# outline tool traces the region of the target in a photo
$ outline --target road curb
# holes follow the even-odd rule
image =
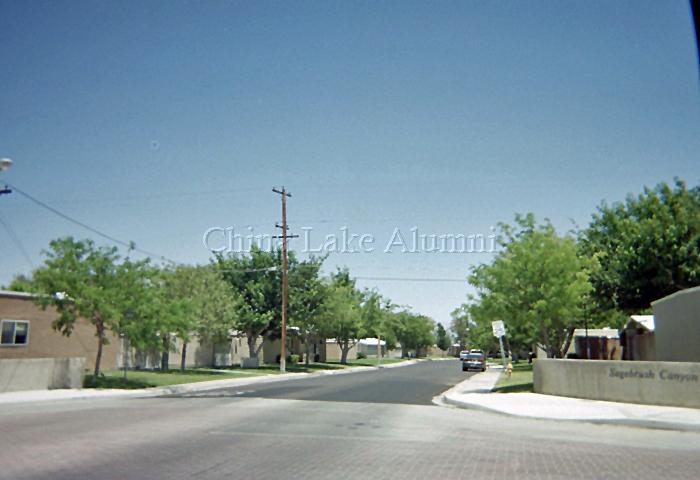
[[[448,405],[460,408],[481,411],[498,414],[510,417],[552,421],[555,422],[573,422],[606,425],[633,426],[644,428],[655,429],[694,432],[700,432],[700,425],[691,424],[658,420],[623,418],[556,418],[543,416],[518,414],[505,411],[480,404],[468,402],[454,398],[450,395],[440,395],[434,399],[434,403],[443,406]],[[497,394],[485,394],[488,395],[499,395]]]
[[[550,408],[545,415],[534,413],[520,413],[511,405],[494,406],[485,404],[484,400],[488,398],[503,400],[503,395],[523,395],[515,405],[535,401],[526,394],[510,394],[492,393],[491,391],[499,376],[490,379],[484,374],[477,374],[461,382],[439,395],[433,398],[433,403],[439,406],[468,409],[512,417],[560,422],[574,422],[605,425],[631,426],[643,428],[693,432],[700,432],[700,410],[697,414],[691,408],[689,413],[685,409],[661,410],[666,407],[594,401],[585,405],[583,415],[578,417],[557,416],[557,411],[580,407],[576,405],[567,405],[568,402],[582,400],[573,398],[534,394],[537,400],[545,400],[544,408]],[[674,415],[688,418],[685,422],[681,419],[672,420],[661,418]],[[639,413],[639,407],[649,407],[655,411]],[[502,369],[489,367],[493,372],[491,376]],[[475,401],[469,401],[470,395]],[[544,406],[540,403],[540,409]]]

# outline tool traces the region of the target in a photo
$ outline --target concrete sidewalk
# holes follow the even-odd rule
[[[131,390],[119,389],[96,389],[92,388],[76,389],[38,390],[0,393],[0,404],[15,403],[55,401],[68,400],[110,398],[143,398],[174,394],[179,394],[270,383],[285,381],[302,378],[309,378],[328,375],[340,375],[366,371],[377,370],[376,366],[359,366],[342,369],[332,370],[320,370],[316,372],[308,373],[269,374],[244,378],[234,378],[182,384]],[[401,362],[390,364],[379,368],[394,368],[415,364],[419,360],[410,360]]]
[[[435,398],[433,402],[441,406],[446,404],[464,408],[475,409],[521,417],[565,421],[578,421],[592,423],[630,425],[643,427],[687,431],[700,431],[700,409],[634,404],[583,399],[531,393],[489,393],[498,381],[502,368],[492,368],[485,372],[475,375]]]

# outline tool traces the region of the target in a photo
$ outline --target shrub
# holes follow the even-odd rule
[[[300,360],[300,355],[296,354],[293,354],[289,356],[289,360],[291,364],[298,364]]]
[[[367,357],[367,355],[363,352],[358,352],[356,357],[358,360],[362,359],[366,359]]]

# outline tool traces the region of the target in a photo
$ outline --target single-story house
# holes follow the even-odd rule
[[[194,334],[187,344],[186,359],[185,368],[208,367],[220,367],[239,366],[243,359],[250,356],[246,337],[233,330],[226,341],[214,343],[200,339]],[[130,348],[126,340],[121,338],[118,367],[123,368],[126,358],[123,351],[128,350],[128,368],[155,369],[160,368],[162,354],[157,351],[140,351]],[[168,367],[172,369],[180,368],[183,343],[181,339],[172,335],[172,348],[168,356]],[[260,345],[263,339],[258,339],[256,345]],[[261,359],[264,353],[260,350]]]
[[[377,342],[378,342],[377,338],[365,338],[360,340],[359,341],[357,347],[358,353],[362,353],[369,356],[377,356],[378,351]],[[381,350],[383,356],[386,356],[386,343],[384,340],[380,340]]]
[[[86,368],[92,368],[95,361],[98,345],[94,327],[86,320],[78,320],[70,336],[65,336],[53,329],[52,325],[58,316],[56,310],[49,306],[45,311],[35,303],[36,295],[29,293],[0,290],[0,359],[58,358],[63,357],[84,357]],[[103,347],[101,366],[105,369],[115,368],[118,362],[121,341],[111,334],[108,338],[109,343]]]
[[[324,362],[336,362],[341,360],[341,350],[337,340],[333,338],[331,339],[327,339],[322,341],[319,361]],[[357,359],[358,347],[356,343],[349,349],[347,359],[349,360],[353,360]]]
[[[581,359],[610,360],[617,360],[621,358],[621,349],[618,329],[607,328],[581,329],[575,329],[573,335],[569,348],[565,354],[566,357],[574,356]]]
[[[651,361],[656,360],[655,319],[655,315],[632,315],[621,332],[620,337],[621,344],[623,348],[622,360]]]
[[[651,303],[655,320],[655,360],[673,362],[700,362],[700,286],[681,290]]]

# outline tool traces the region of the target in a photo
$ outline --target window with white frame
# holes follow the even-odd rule
[[[12,345],[19,346],[28,344],[29,328],[29,321],[19,320],[12,320],[2,319],[0,323],[0,345],[5,346],[10,346]]]

